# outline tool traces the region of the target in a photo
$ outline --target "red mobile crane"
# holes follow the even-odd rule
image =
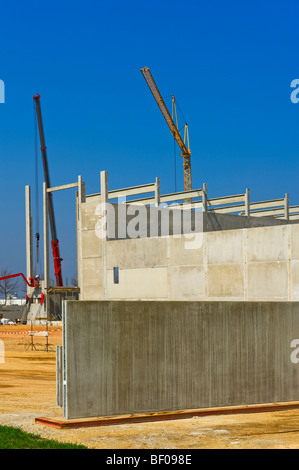
[[[62,258],[60,258],[59,242],[57,236],[56,226],[54,212],[54,207],[53,203],[52,194],[48,192],[49,200],[48,198],[49,217],[51,232],[51,241],[54,264],[54,271],[56,279],[56,283],[57,287],[63,287],[63,283],[61,265]],[[36,94],[33,98],[34,99],[37,117],[39,131],[41,150],[43,165],[45,181],[47,189],[51,188],[50,181],[48,165],[47,156],[44,134],[42,118],[40,102],[40,95]]]

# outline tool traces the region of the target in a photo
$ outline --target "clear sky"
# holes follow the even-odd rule
[[[25,184],[32,186],[33,231],[42,230],[42,217],[36,217],[36,185],[33,94],[40,93],[52,186],[74,182],[82,175],[88,193],[99,192],[100,170],[108,170],[110,189],[153,182],[156,176],[160,177],[162,194],[183,189],[183,166],[179,151],[140,71],[145,66],[149,67],[167,105],[171,106],[171,94],[175,96],[189,129],[192,169],[192,187],[199,188],[207,182],[209,197],[243,193],[249,187],[252,201],[280,198],[289,192],[291,205],[299,204],[298,172],[299,168],[299,105],[291,102],[291,81],[299,78],[298,46],[299,42],[299,0],[187,0],[183,2],[175,0],[40,1],[4,0],[0,4],[0,78],[5,84],[5,103],[0,103],[0,268],[7,267],[12,272],[26,272],[25,255]],[[63,264],[63,275],[69,279],[76,274],[74,189],[53,196]],[[41,213],[43,178],[41,156],[38,152],[38,206]]]

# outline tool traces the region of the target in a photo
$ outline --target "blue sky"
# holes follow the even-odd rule
[[[183,190],[183,165],[177,147],[175,165],[173,138],[140,72],[141,67],[149,67],[167,104],[171,107],[171,94],[175,95],[189,128],[192,168],[192,186],[199,189],[206,181],[210,197],[243,193],[248,186],[253,201],[280,198],[289,192],[291,204],[299,204],[298,174],[299,132],[299,105],[291,102],[291,81],[299,78],[298,48],[299,38],[298,18],[299,8],[296,0],[207,1],[143,0],[73,1],[11,1],[0,2],[0,77],[5,83],[5,103],[0,105],[0,165],[0,268],[6,267],[13,272],[25,272],[25,237],[24,186],[32,185],[34,232],[36,223],[34,112],[32,96],[36,93],[40,94],[52,186],[75,182],[80,174],[86,182],[87,193],[99,192],[100,170],[108,170],[110,189],[152,182],[159,175],[163,194],[175,190],[175,167],[177,190]],[[55,193],[54,203],[63,264],[63,274],[70,279],[76,273],[74,191]],[[39,209],[42,205],[41,189],[43,180],[41,158],[39,152]],[[41,214],[38,229],[42,231]]]

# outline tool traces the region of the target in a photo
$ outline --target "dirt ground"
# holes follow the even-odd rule
[[[58,429],[35,423],[35,417],[63,418],[63,411],[56,404],[56,370],[55,345],[62,345],[62,328],[58,326],[49,326],[49,344],[53,350],[46,350],[46,337],[34,336],[32,348],[29,332],[32,328],[35,332],[47,329],[41,326],[19,325],[1,325],[0,330],[0,345],[4,346],[4,355],[0,356],[0,424],[14,426],[43,437],[65,442],[79,443],[94,449],[290,449],[299,449],[299,409],[270,412],[215,416],[196,417],[169,421],[128,424],[76,429]]]

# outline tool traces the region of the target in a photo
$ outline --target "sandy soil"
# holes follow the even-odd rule
[[[289,449],[299,449],[299,410],[288,410],[272,412],[200,417],[170,421],[145,423],[125,424],[90,428],[70,429],[58,429],[35,423],[35,417],[63,417],[62,409],[56,405],[56,379],[55,346],[62,344],[62,328],[58,326],[49,327],[49,344],[54,349],[46,352],[46,338],[34,336],[35,349],[30,346],[31,337],[27,333],[32,328],[28,325],[15,325],[13,326],[0,326],[0,339],[4,345],[4,362],[0,360],[0,424],[11,425],[44,437],[66,442],[79,443],[94,449]],[[45,329],[45,327],[33,326],[35,331]]]

